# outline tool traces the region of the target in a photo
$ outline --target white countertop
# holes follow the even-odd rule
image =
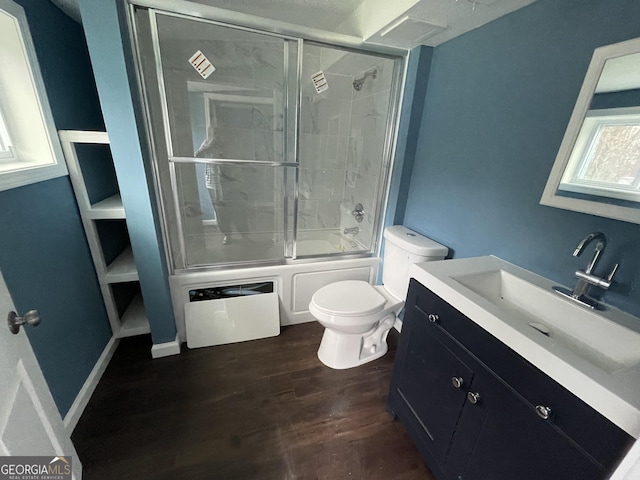
[[[600,368],[571,350],[536,332],[524,322],[513,318],[514,314],[496,305],[455,280],[457,276],[502,270],[519,277],[539,287],[550,290],[557,283],[495,257],[494,256],[426,262],[411,266],[410,275],[538,368],[635,438],[640,438],[640,364],[611,373]],[[610,320],[635,330],[640,329],[640,319],[614,308],[610,307],[598,314]]]

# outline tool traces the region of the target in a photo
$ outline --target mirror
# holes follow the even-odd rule
[[[595,49],[592,59],[540,203],[546,205],[640,224],[640,38]]]

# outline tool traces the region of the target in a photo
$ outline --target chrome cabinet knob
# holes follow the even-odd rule
[[[475,392],[468,392],[467,394],[467,398],[470,403],[473,404],[477,404],[480,400],[481,397],[479,393]]]
[[[438,321],[439,317],[437,314],[428,314],[428,320],[433,323],[436,323]]]
[[[463,386],[464,382],[464,380],[460,377],[453,377],[451,380],[452,384],[454,388],[459,389]]]
[[[541,419],[547,420],[549,419],[552,411],[553,410],[549,407],[541,405],[537,405],[535,408],[536,412]]]

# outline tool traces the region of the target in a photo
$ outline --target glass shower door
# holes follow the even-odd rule
[[[155,39],[154,55],[164,122],[164,134],[180,239],[182,268],[206,265],[283,259],[292,248],[292,228],[285,213],[293,207],[292,195],[295,176],[295,132],[298,41],[167,13],[150,11],[150,29]]]
[[[393,139],[402,59],[396,57],[350,50],[158,10],[134,6],[135,36],[147,117],[167,241],[174,270],[233,264],[284,261],[290,259],[375,253],[383,209]]]
[[[396,58],[364,53],[305,42],[303,52],[299,140],[299,188],[297,218],[296,256],[314,256],[328,254],[371,252],[375,250],[381,215],[389,163],[400,69],[400,60]],[[324,78],[324,88],[315,89],[314,79],[320,72]]]

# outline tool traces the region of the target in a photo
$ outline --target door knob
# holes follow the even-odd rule
[[[28,324],[34,327],[40,324],[41,319],[39,314],[37,310],[31,310],[26,313],[22,316],[18,316],[16,312],[13,311],[9,312],[7,319],[8,327],[12,334],[18,334],[21,325]]]

